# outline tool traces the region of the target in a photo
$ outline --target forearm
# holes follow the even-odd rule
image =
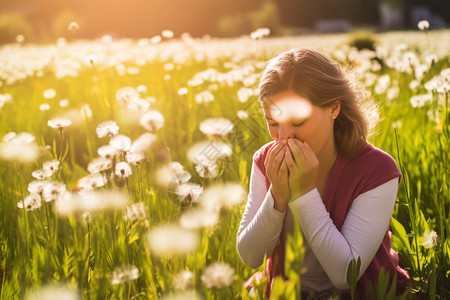
[[[393,180],[357,197],[353,202],[340,231],[336,228],[325,207],[316,189],[306,194],[288,205],[299,222],[308,244],[335,287],[339,289],[349,289],[346,280],[346,273],[349,262],[353,259],[361,258],[360,276],[362,275],[374,256],[380,245],[388,226],[396,196],[398,179]]]
[[[274,201],[270,192],[267,192],[264,201],[256,214],[246,227],[240,229],[237,238],[237,248],[240,256],[243,262],[250,267],[255,268],[259,267],[263,262],[265,255],[270,256],[277,244],[281,231],[285,213],[278,212],[274,207]]]

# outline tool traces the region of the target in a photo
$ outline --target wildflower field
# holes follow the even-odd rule
[[[257,96],[258,79],[268,59],[280,52],[295,47],[311,47],[324,51],[353,71],[366,86],[380,107],[381,119],[369,141],[389,153],[397,162],[403,174],[391,224],[393,247],[399,253],[401,266],[408,270],[415,283],[404,299],[449,299],[450,295],[450,148],[449,103],[450,59],[450,30],[399,32],[377,34],[376,50],[359,50],[348,46],[346,34],[278,38],[194,39],[187,35],[137,40],[104,38],[91,41],[68,41],[61,39],[51,45],[11,44],[0,47],[0,299],[263,299],[264,279],[251,297],[241,284],[255,272],[242,263],[236,249],[236,234],[246,201],[252,157],[255,150],[270,140]],[[286,268],[289,281],[275,281],[272,299],[300,299],[299,268],[302,258],[301,238],[287,246]],[[383,275],[371,292],[375,299],[394,299]]]

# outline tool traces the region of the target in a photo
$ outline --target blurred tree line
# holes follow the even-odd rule
[[[378,24],[379,14],[377,6],[379,1],[384,1],[391,4],[400,4],[407,19],[408,10],[415,5],[424,5],[437,12],[448,22],[450,21],[450,0],[245,0],[77,0],[0,0],[0,41],[6,42],[14,39],[17,34],[23,34],[30,41],[50,41],[62,36],[70,37],[66,26],[73,21],[79,22],[80,28],[76,37],[83,38],[92,38],[107,34],[118,37],[150,37],[159,33],[165,29],[171,29],[178,35],[186,31],[195,37],[207,34],[214,36],[236,36],[249,33],[260,27],[269,27],[273,34],[281,33],[284,28],[312,28],[317,20],[328,19],[347,19],[354,25],[373,26]]]

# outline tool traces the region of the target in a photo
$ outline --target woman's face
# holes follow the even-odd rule
[[[331,107],[323,108],[312,104],[309,100],[291,91],[287,91],[276,95],[270,98],[270,100],[265,100],[263,106],[264,114],[271,137],[276,141],[289,138],[295,138],[308,143],[316,155],[318,156],[324,148],[334,144],[333,128],[334,122],[333,116],[337,116],[340,107],[338,103]]]

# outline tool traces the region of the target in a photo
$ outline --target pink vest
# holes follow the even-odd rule
[[[345,159],[338,155],[330,174],[328,185],[322,200],[325,206],[338,230],[340,230],[353,200],[359,195],[368,191],[396,177],[402,176],[394,160],[386,153],[366,142],[360,153],[350,159]],[[369,288],[369,282],[376,283],[381,267],[390,272],[391,281],[395,274],[397,278],[397,293],[402,293],[410,283],[410,278],[407,272],[398,266],[399,259],[398,255],[391,247],[391,233],[388,228],[379,248],[372,261],[358,282],[356,295],[358,299],[365,299]],[[284,241],[280,241],[270,257],[266,262],[266,269],[269,279],[266,289],[267,295],[270,295],[270,290],[275,276],[280,275],[284,277]],[[275,141],[271,141],[259,149],[253,157],[255,163],[265,176],[267,188],[270,188],[270,181],[266,174],[264,163],[267,153]]]

